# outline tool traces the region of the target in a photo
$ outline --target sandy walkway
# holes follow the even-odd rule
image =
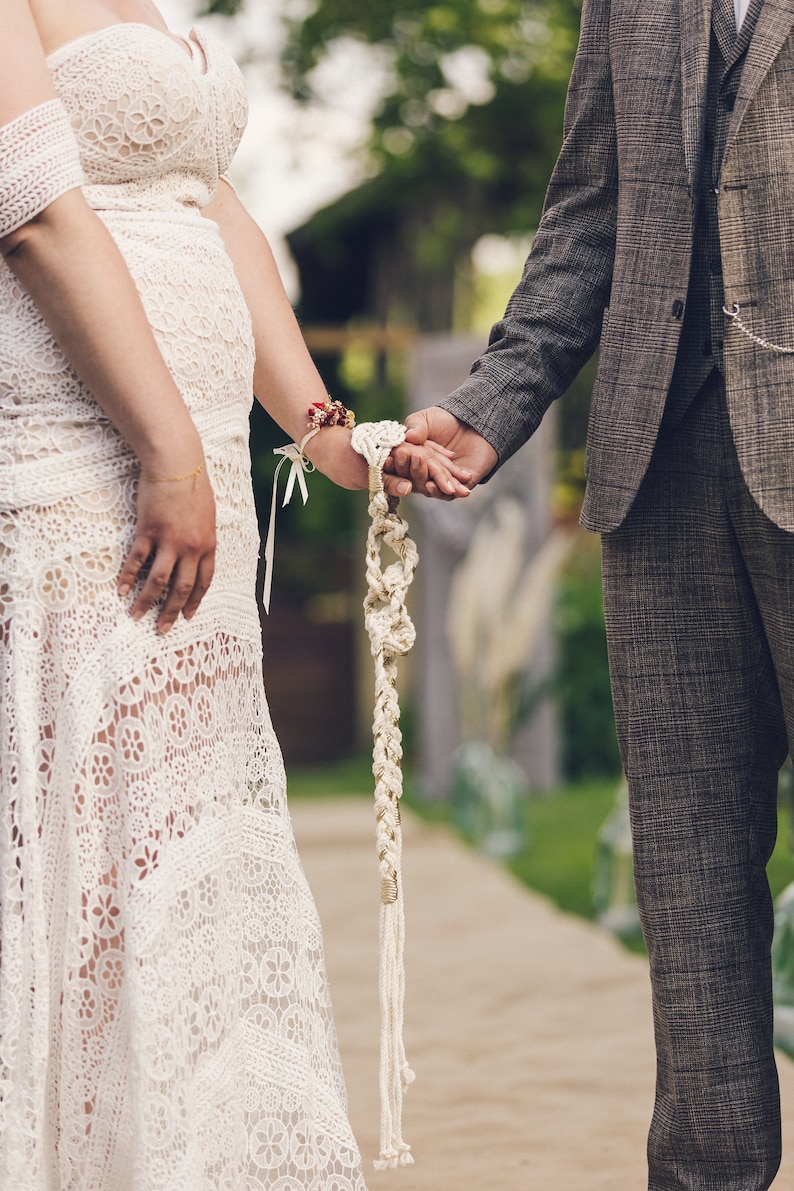
[[[379,1174],[370,1168],[378,1143],[376,939],[378,887],[370,806],[364,799],[295,802],[291,810],[301,853],[324,923],[328,966],[348,1085],[351,1113],[372,1191],[640,1191],[647,1186],[643,1146],[652,1101],[653,1063],[646,964],[596,929],[560,912],[440,830],[406,815],[404,867],[408,924],[406,1046],[417,1077],[405,1102],[404,1133],[417,1159],[414,1167]],[[785,1159],[774,1189],[794,1187],[794,1064],[781,1057]]]

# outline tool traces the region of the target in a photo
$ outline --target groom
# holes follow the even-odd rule
[[[604,593],[615,709],[622,758],[630,786],[637,893],[650,959],[657,1054],[657,1093],[648,1149],[651,1191],[762,1191],[771,1185],[780,1160],[780,1111],[772,1041],[770,950],[773,922],[765,868],[775,839],[777,774],[794,734],[794,0],[656,0],[586,0],[566,112],[565,141],[551,181],[544,215],[521,281],[469,378],[450,398],[408,420],[415,443],[429,437],[450,446],[477,482],[521,446],[600,342],[600,362],[589,422],[584,526],[602,532]],[[410,463],[397,452],[395,469],[410,476]],[[420,474],[413,485],[438,496]]]

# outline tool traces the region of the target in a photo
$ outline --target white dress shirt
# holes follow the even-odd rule
[[[737,33],[741,28],[742,24],[750,4],[750,0],[734,0],[734,6],[736,21]]]

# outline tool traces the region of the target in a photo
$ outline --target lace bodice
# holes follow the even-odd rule
[[[240,140],[248,112],[242,74],[224,47],[205,30],[194,29],[183,44],[146,24],[123,23],[106,26],[65,43],[48,58],[62,108],[57,143],[73,138],[79,152],[85,196],[109,228],[134,278],[162,353],[208,446],[233,436],[244,442],[251,397],[249,374],[252,363],[249,321],[237,280],[215,224],[202,215]],[[55,344],[35,305],[23,293],[7,265],[0,261],[0,508],[45,502],[50,492],[79,491],[113,473],[124,460],[134,472],[135,460],[76,377]],[[16,136],[17,153],[30,162],[33,142]],[[27,172],[28,194],[38,195],[35,170]],[[42,160],[40,174],[50,180],[53,166]],[[45,156],[46,144],[39,135],[36,145]]]
[[[194,29],[183,45],[146,24],[122,23],[107,26],[65,43],[48,58],[57,91],[70,118],[77,141],[86,182],[85,195],[95,210],[153,210],[206,205],[213,195],[220,174],[227,170],[247,120],[247,102],[241,72],[223,46],[203,29]]]

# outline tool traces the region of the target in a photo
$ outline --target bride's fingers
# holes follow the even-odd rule
[[[193,589],[182,611],[185,618],[190,619],[194,615],[209,587],[214,573],[215,564],[214,555],[207,554],[203,557],[199,564]]]
[[[410,478],[414,485],[422,489],[432,464],[438,477],[443,475],[444,470],[464,485],[471,477],[471,473],[460,467],[446,449],[436,451],[425,446],[418,446],[410,443],[406,440],[392,450],[384,465],[384,470]]]
[[[152,544],[148,538],[138,535],[122,565],[118,581],[117,589],[121,596],[127,595],[137,581],[141,571],[151,554]]]
[[[427,478],[425,482],[425,488],[429,496],[443,494],[455,498],[462,498],[470,495],[470,490],[465,481],[459,477],[464,476],[470,479],[470,472],[457,469],[447,461],[442,462],[440,458],[431,457],[427,461]],[[429,491],[432,484],[438,489],[438,493]]]
[[[472,476],[470,471],[457,465],[454,461],[439,453],[425,448],[404,443],[394,449],[386,463],[384,470],[411,480],[413,490],[437,497],[442,494],[452,498],[468,496]],[[429,481],[434,485],[432,493],[427,486]]]
[[[205,553],[196,566],[195,556],[178,559],[172,552],[158,551],[142,587],[130,610],[133,619],[141,619],[156,603],[163,601],[157,622],[158,633],[168,632],[181,612],[188,619],[194,615],[209,587],[214,573],[214,552]],[[122,567],[118,589],[120,595],[127,594],[140,575],[152,552],[145,538],[136,540]]]
[[[130,610],[131,616],[136,620],[141,619],[164,595],[170,588],[177,559],[175,552],[159,549],[151,563],[148,575]]]
[[[470,489],[450,474],[441,462],[421,461],[421,465],[415,466],[410,480],[394,473],[388,474],[384,473],[383,479],[384,489],[389,496],[401,498],[413,491],[438,499],[449,500],[468,497]]]
[[[394,449],[389,457],[385,461],[383,469],[385,473],[415,476],[419,474],[417,468],[420,448],[412,447],[403,447]],[[448,473],[464,486],[470,485],[473,477],[471,470],[457,464],[452,456],[446,450],[443,454],[428,451],[425,457],[428,467],[433,454],[441,462]]]
[[[195,591],[198,573],[197,558],[193,555],[185,555],[179,559],[172,573],[167,593],[157,619],[157,629],[159,633],[166,633],[173,625]],[[157,565],[156,558],[153,570]]]
[[[421,447],[411,443],[410,439],[406,438],[404,448],[401,443],[398,447],[393,448],[392,455],[402,447],[403,451],[408,454],[423,450],[430,452],[442,457],[451,463],[455,460],[455,455],[453,451],[431,440],[427,440]],[[394,470],[391,454],[386,461],[385,470]]]

